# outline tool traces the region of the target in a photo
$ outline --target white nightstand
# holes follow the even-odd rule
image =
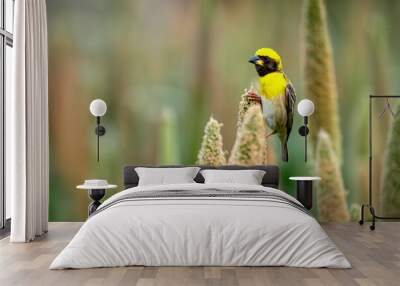
[[[79,189],[83,189],[88,191],[89,196],[93,201],[88,207],[88,215],[90,216],[101,204],[100,200],[103,198],[107,189],[113,189],[117,187],[117,185],[108,184],[106,180],[85,180],[85,182],[83,185],[79,185],[75,188]]]
[[[297,194],[296,196],[298,201],[300,201],[304,206],[306,208],[309,210],[313,209],[312,208],[313,196],[313,181],[318,181],[322,178],[318,177],[298,176],[300,177],[290,177],[289,179],[297,182]]]

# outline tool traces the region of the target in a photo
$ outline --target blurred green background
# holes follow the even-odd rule
[[[185,1],[181,0],[121,0],[117,1],[101,0],[52,0],[47,2],[48,17],[49,67],[50,138],[51,150],[50,221],[81,221],[86,219],[89,200],[85,191],[75,190],[75,186],[90,178],[102,178],[122,186],[122,167],[127,164],[194,164],[200,144],[204,126],[210,114],[224,124],[222,130],[224,149],[231,150],[236,132],[237,108],[243,90],[256,80],[256,73],[247,60],[259,47],[272,47],[281,54],[285,71],[296,89],[298,101],[306,96],[303,91],[301,47],[303,1],[287,0],[262,1],[216,0]],[[395,94],[400,88],[397,78],[400,74],[400,40],[398,36],[400,24],[400,1],[328,0],[326,4],[329,28],[333,47],[338,89],[343,151],[342,171],[348,195],[348,204],[365,201],[368,183],[368,94]],[[281,182],[283,190],[293,194],[296,186],[288,180],[288,176],[313,174],[312,165],[303,162],[303,138],[296,133],[302,119],[297,113],[289,145],[290,163],[277,162],[282,168]],[[107,101],[108,111],[101,121],[108,131],[101,141],[101,162],[96,162],[95,118],[89,113],[89,104],[95,97]],[[377,146],[376,156],[381,157],[387,130],[380,130]]]

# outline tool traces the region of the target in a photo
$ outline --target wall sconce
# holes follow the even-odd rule
[[[299,114],[304,117],[304,125],[299,128],[298,131],[301,136],[305,137],[305,162],[307,162],[307,135],[309,134],[308,121],[308,117],[312,115],[313,114],[315,109],[314,104],[311,100],[307,99],[302,99],[299,103],[297,107],[298,111]]]
[[[90,111],[92,115],[96,117],[96,123],[97,125],[95,129],[95,133],[97,136],[97,160],[99,163],[99,137],[104,135],[106,131],[104,127],[100,124],[100,118],[105,114],[107,110],[107,106],[105,102],[103,100],[99,99],[94,99],[90,104]]]

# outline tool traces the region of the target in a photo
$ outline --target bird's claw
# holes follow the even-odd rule
[[[256,90],[252,87],[249,89],[245,89],[245,96],[251,101],[252,101],[256,102],[260,104],[262,103],[261,101],[261,97],[257,94]]]
[[[248,94],[246,95],[247,97],[250,101],[254,101],[261,104],[261,97],[255,94]]]

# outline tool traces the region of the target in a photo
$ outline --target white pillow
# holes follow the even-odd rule
[[[139,177],[138,186],[153,185],[178,184],[190,183],[194,183],[194,179],[201,168],[197,167],[187,167],[165,168],[158,168],[137,167],[135,170]]]
[[[261,185],[264,176],[266,172],[261,170],[225,170],[205,169],[200,172],[204,178],[206,184],[213,183],[227,183],[242,184],[257,185]]]

